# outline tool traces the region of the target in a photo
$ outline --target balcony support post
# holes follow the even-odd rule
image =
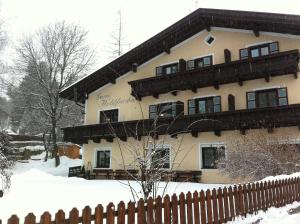
[[[215,130],[214,133],[216,136],[220,137],[221,135],[221,130]]]
[[[198,131],[191,131],[191,135],[196,138],[198,137]]]

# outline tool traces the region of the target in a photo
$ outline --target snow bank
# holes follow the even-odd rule
[[[27,146],[21,147],[19,148],[18,151],[23,152],[24,150],[37,151],[42,151],[46,150],[44,148],[44,146],[40,145],[34,145],[36,146],[29,145],[31,146]]]
[[[273,176],[269,176],[261,180],[262,181],[273,181],[278,180],[291,178],[300,177],[300,172],[298,172],[288,175],[283,175]]]

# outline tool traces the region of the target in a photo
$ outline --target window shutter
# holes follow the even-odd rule
[[[245,59],[249,57],[248,53],[248,49],[246,48],[242,49],[240,49],[240,59]]]
[[[221,110],[221,97],[219,96],[217,96],[213,98],[214,110],[214,112],[220,112]]]
[[[231,61],[231,52],[227,49],[225,49],[224,52],[225,63],[230,63]]]
[[[150,105],[149,108],[149,117],[150,119],[154,119],[156,117],[157,113],[157,105]]]
[[[256,99],[255,92],[248,92],[247,95],[247,105],[248,109],[251,109],[256,108]]]
[[[271,54],[276,53],[278,53],[279,49],[278,42],[272,42],[274,43],[270,43],[269,48],[270,46],[270,52]]]
[[[187,69],[190,70],[194,69],[195,67],[195,61],[194,60],[191,60],[187,61]]]
[[[228,105],[229,111],[234,111],[235,109],[235,96],[234,96],[231,94],[229,94],[228,97]]]
[[[179,71],[181,72],[186,70],[186,61],[184,59],[180,59],[179,62]]]
[[[278,96],[278,105],[286,105],[288,104],[287,95],[287,89],[285,88],[279,88],[278,90],[277,88]]]
[[[156,68],[156,75],[159,76],[163,74],[163,67],[161,66],[157,67]]]
[[[195,99],[190,99],[192,100],[188,100],[188,114],[191,115],[196,113],[196,104]]]

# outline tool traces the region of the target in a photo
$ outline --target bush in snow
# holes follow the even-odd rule
[[[272,176],[284,174],[289,174],[300,171],[300,148],[296,141],[289,136],[281,136],[273,134],[263,133],[260,131],[251,131],[245,135],[241,135],[238,137],[234,137],[227,146],[226,151],[226,156],[218,161],[218,168],[233,178],[242,178],[248,180],[259,180],[268,176]]]
[[[0,176],[1,186],[2,190],[8,189],[10,186],[10,180],[12,172],[10,170],[13,164],[13,161],[9,160],[10,157],[9,156],[12,152],[12,148],[10,147],[10,143],[9,141],[10,137],[4,132],[0,132]]]

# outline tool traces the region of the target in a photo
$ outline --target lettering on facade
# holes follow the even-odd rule
[[[106,95],[98,94],[96,98],[97,102],[99,102],[99,105],[104,107],[107,106],[116,106],[122,104],[126,104],[133,103],[135,102],[135,98],[131,96],[130,96],[126,98],[119,97],[115,97],[115,98],[107,94]]]

